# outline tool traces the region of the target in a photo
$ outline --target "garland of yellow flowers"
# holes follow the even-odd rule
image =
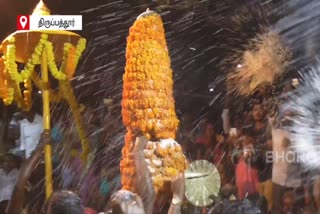
[[[68,79],[70,80],[73,78],[77,64],[76,59],[76,49],[73,45],[69,43],[65,43],[64,50],[64,57],[63,55],[64,61],[63,59],[64,64],[62,65],[65,73]]]
[[[20,83],[29,78],[34,70],[35,65],[40,63],[40,57],[44,47],[47,54],[48,66],[52,75],[53,75],[55,79],[60,80],[65,80],[67,75],[61,71],[59,71],[56,65],[54,55],[52,42],[47,41],[49,35],[45,34],[42,34],[39,42],[35,48],[33,52],[24,69],[19,74],[17,67],[15,54],[16,52],[15,42],[15,38],[11,37],[9,40],[9,44],[7,47],[7,51],[5,57],[5,68],[10,75],[11,79],[16,82]],[[68,66],[73,68],[77,65],[80,58],[86,46],[86,41],[84,38],[80,38],[77,45],[75,52],[69,61]],[[69,43],[65,43],[64,52],[64,57],[63,62],[65,63],[70,50],[73,46]],[[67,69],[67,71],[73,71],[76,69]],[[64,66],[61,66],[62,70],[64,69]],[[72,74],[68,76],[73,76],[74,72]]]
[[[23,100],[23,97],[21,92],[20,83],[14,82],[11,85],[13,86],[14,92],[14,98],[17,104],[18,108],[22,109],[24,110],[25,108]]]
[[[7,81],[6,79],[6,75],[4,61],[4,57],[0,58],[0,96],[3,100],[5,104],[6,105],[10,105],[12,102],[14,97],[13,96],[13,89],[8,87]]]
[[[63,97],[68,103],[69,104],[75,120],[80,140],[81,140],[82,148],[82,159],[86,161],[88,157],[89,152],[90,152],[88,139],[83,126],[83,121],[76,98],[73,92],[73,89],[69,81],[65,80],[60,80],[59,83],[60,90],[62,91]]]
[[[30,78],[24,81],[24,85],[25,89],[23,93],[24,94],[24,98],[25,110],[28,111],[31,109],[32,103],[32,82]]]
[[[48,41],[45,44],[45,50],[47,54],[48,66],[51,73],[54,78],[58,80],[64,80],[66,79],[66,75],[63,72],[59,71],[56,65],[54,56],[53,47],[52,43]]]
[[[9,43],[6,54],[3,58],[5,67],[14,83],[13,82],[14,87],[12,88],[7,87],[7,96],[3,95],[5,104],[11,104],[15,96],[18,106],[25,109],[30,109],[29,104],[31,104],[31,93],[27,90],[23,93],[29,97],[27,98],[21,95],[20,85],[16,85],[19,83],[28,81],[31,76],[36,77],[33,74],[35,65],[40,63],[40,57],[44,47],[47,53],[49,69],[54,77],[59,80],[63,80],[67,77],[69,80],[73,77],[75,70],[77,64],[83,51],[85,50],[86,40],[82,38],[79,40],[76,48],[69,43],[65,43],[63,62],[65,64],[61,66],[61,70],[65,70],[65,74],[57,69],[54,58],[53,47],[51,42],[47,41],[49,35],[45,34],[42,34],[39,42],[35,48],[33,53],[28,61],[24,69],[19,74],[16,62],[15,57],[16,48],[14,43],[16,39],[13,37],[9,39]],[[55,93],[50,89],[51,101],[56,102],[61,101],[60,93]],[[36,85],[41,89],[38,79],[32,78]],[[24,105],[22,100],[27,103]]]
[[[4,90],[2,93],[1,88],[1,78],[0,81],[0,96],[4,98],[4,101],[7,105],[12,103],[14,99],[16,100],[18,107],[27,110],[31,108],[32,81],[40,90],[43,90],[43,85],[42,81],[34,71],[35,65],[40,63],[40,61],[43,50],[45,50],[47,54],[48,65],[50,72],[55,79],[59,80],[60,89],[56,94],[53,90],[49,90],[50,102],[59,102],[63,97],[68,103],[72,110],[81,141],[83,150],[82,157],[85,161],[87,159],[89,152],[89,143],[85,131],[80,111],[69,80],[73,77],[78,62],[86,46],[86,41],[84,38],[80,38],[77,44],[76,49],[71,43],[65,43],[64,46],[63,62],[59,71],[56,65],[54,55],[52,43],[48,41],[48,34],[42,34],[39,42],[36,46],[30,58],[27,62],[24,69],[19,74],[16,62],[16,54],[15,39],[14,37],[10,38],[6,53],[3,57],[4,75],[7,70],[8,76],[7,80],[3,80]],[[23,81],[26,91],[25,89],[22,96],[20,85]]]
[[[33,53],[32,53],[31,57],[27,62],[24,69],[19,73],[17,68],[16,59],[16,55],[15,38],[13,37],[12,36],[9,40],[9,45],[7,46],[7,50],[5,56],[5,70],[7,70],[12,80],[18,83],[22,83],[25,80],[29,79],[32,72],[33,72],[35,65],[40,63],[40,57],[42,53],[44,45],[47,42],[48,36],[47,34],[42,34],[39,42],[36,46]]]
[[[63,97],[68,103],[70,107],[73,114],[77,129],[82,146],[82,160],[87,161],[90,150],[89,147],[89,142],[85,130],[83,126],[83,120],[81,114],[72,86],[68,80],[59,80],[59,86],[60,90]],[[73,77],[77,65],[81,55],[85,49],[86,45],[86,40],[82,38],[78,42],[76,49],[71,43],[65,43],[64,48],[63,64],[61,66],[61,70],[63,70],[67,78],[70,79]]]
[[[75,56],[72,56],[72,53],[69,57],[69,52],[70,50],[73,46],[69,43],[65,43],[64,46],[64,54],[62,62],[63,62],[59,71],[56,65],[54,56],[53,47],[52,43],[48,41],[45,42],[45,49],[47,53],[48,61],[48,66],[51,73],[55,79],[59,80],[63,80],[67,79],[68,76],[73,76],[75,69],[76,65],[77,65],[81,55],[85,49],[86,44],[86,40],[84,38],[80,38],[77,45],[75,52]],[[65,73],[61,71],[67,71],[66,73]],[[68,71],[72,74],[68,74]]]
[[[8,88],[8,93],[7,97],[3,99],[3,102],[6,104],[4,105],[8,105],[12,104],[12,103],[14,99],[14,89],[12,88]]]

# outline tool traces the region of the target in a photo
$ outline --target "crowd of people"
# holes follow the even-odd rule
[[[0,173],[0,213],[9,210],[10,214],[21,213],[24,209],[28,213],[38,213],[42,212],[52,214],[75,213],[96,213],[100,211],[107,213],[231,213],[224,211],[217,211],[219,202],[205,208],[198,208],[190,204],[184,197],[184,178],[183,173],[172,180],[172,189],[173,197],[160,203],[155,197],[152,186],[152,180],[143,156],[137,155],[141,153],[147,141],[144,137],[138,137],[133,152],[136,166],[139,171],[136,194],[121,189],[121,177],[117,163],[113,167],[93,166],[101,148],[101,124],[89,108],[84,115],[90,129],[91,165],[83,165],[80,157],[81,147],[78,141],[73,140],[77,134],[68,124],[68,134],[64,133],[59,123],[53,125],[52,133],[46,133],[42,128],[42,117],[34,111],[19,113],[11,121],[7,138],[9,146],[2,157]],[[284,158],[276,159],[282,155],[292,154],[290,135],[285,128],[287,115],[277,116],[277,107],[294,87],[290,84],[283,89],[277,103],[273,98],[275,96],[270,94],[271,87],[263,86],[252,95],[249,100],[244,100],[245,105],[231,103],[230,96],[225,99],[226,104],[220,116],[207,117],[198,121],[191,113],[185,112],[180,119],[181,123],[177,139],[181,145],[189,163],[195,160],[208,160],[216,166],[220,174],[221,180],[221,188],[220,195],[230,203],[248,200],[252,201],[264,213],[286,214],[291,213],[316,213],[320,208],[320,174],[313,171],[304,170],[301,163]],[[50,142],[53,146],[54,180],[55,192],[44,208],[44,167],[41,154],[43,142]],[[34,162],[39,162],[37,166],[38,173],[26,171]],[[32,198],[21,196],[26,193]],[[66,150],[66,141],[70,142]],[[25,208],[27,203],[29,207]]]
[[[279,107],[286,99],[289,93],[294,93],[294,85],[290,83],[282,89],[277,101],[274,98],[274,90],[269,86],[262,86],[246,101],[242,107],[241,103],[236,103],[236,107],[231,107],[230,98],[226,98],[226,104],[221,116],[221,123],[217,117],[211,120],[209,118],[201,121],[196,130],[192,124],[193,119],[191,115],[186,115],[184,119],[184,129],[180,141],[190,161],[200,159],[206,159],[214,163],[217,167],[220,173],[222,184],[222,190],[229,189],[229,196],[232,195],[239,200],[244,200],[254,196],[259,198],[257,206],[261,209],[263,213],[274,213],[278,214],[293,213],[315,213],[320,210],[319,197],[319,178],[316,172],[304,169],[302,164],[293,156],[296,154],[293,150],[290,135],[287,131],[286,127],[290,120],[290,111],[280,116]]]

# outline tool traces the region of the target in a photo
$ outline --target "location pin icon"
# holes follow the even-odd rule
[[[27,21],[28,21],[26,16],[21,16],[19,22],[20,20],[20,23],[23,29],[26,27]]]

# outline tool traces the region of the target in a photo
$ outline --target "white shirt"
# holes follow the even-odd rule
[[[221,116],[223,123],[223,127],[225,134],[229,134],[231,128],[230,121],[230,113],[229,109],[223,109],[222,115]]]
[[[10,200],[16,183],[18,175],[18,170],[16,169],[11,170],[9,173],[10,174],[6,174],[1,168],[0,171],[0,202],[8,200]]]
[[[301,178],[298,174],[299,170],[297,167],[297,163],[294,156],[294,152],[286,144],[286,139],[289,139],[289,135],[285,130],[279,129],[272,129],[273,152],[273,158],[272,181],[277,184],[283,186],[295,188],[301,186]]]
[[[23,119],[20,123],[20,148],[21,150],[25,150],[25,154],[26,158],[29,158],[39,142],[41,133],[43,132],[43,119],[40,115],[36,114],[33,121],[29,122],[27,119]]]

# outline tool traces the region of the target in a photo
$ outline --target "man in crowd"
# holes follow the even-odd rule
[[[292,189],[296,189],[300,187],[302,183],[301,184],[300,172],[301,172],[296,163],[294,163],[294,153],[290,149],[290,144],[289,137],[287,132],[281,129],[272,129],[273,149],[273,169],[272,173],[273,191],[273,201],[281,201],[286,191]],[[282,208],[281,203],[274,203],[273,210],[275,213],[279,213]]]
[[[1,169],[0,170],[0,203],[5,207],[0,207],[0,212],[2,208],[6,208],[8,202],[11,198],[16,182],[18,174],[18,166],[17,159],[11,154],[7,154],[4,159],[4,162]]]
[[[43,118],[33,110],[28,111],[30,112],[22,112],[22,118],[23,118],[20,123],[20,149],[25,151],[25,158],[29,158],[36,147],[40,139],[40,136],[43,131]]]
[[[265,157],[267,151],[272,151],[272,145],[271,136],[267,128],[266,114],[261,101],[257,100],[253,102],[252,111],[252,116],[253,122],[248,126],[244,128],[245,132],[256,141],[255,149],[255,153],[256,153],[252,159],[252,165],[258,169],[259,181],[257,188],[258,192],[264,196],[268,202],[269,211],[272,207],[272,180],[271,182],[272,174],[272,162],[267,163]]]

